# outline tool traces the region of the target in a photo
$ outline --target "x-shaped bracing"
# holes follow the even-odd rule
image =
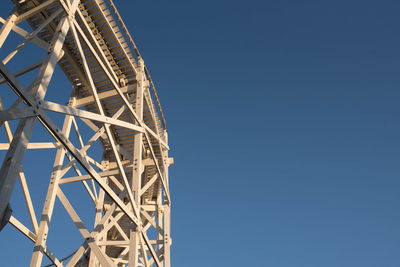
[[[139,241],[142,255],[140,259],[144,266],[151,266],[153,261],[159,266],[165,246],[169,244],[168,237],[160,224],[160,214],[157,222],[145,209],[138,207],[138,200],[157,181],[161,181],[168,210],[170,200],[167,180],[165,176],[168,163],[164,151],[169,149],[166,141],[160,137],[158,130],[154,131],[143,121],[142,114],[137,114],[132,105],[133,101],[126,95],[129,91],[118,84],[118,80],[91,30],[78,6],[79,1],[70,1],[60,1],[61,7],[42,23],[40,27],[30,34],[17,26],[12,16],[6,21],[0,20],[4,25],[0,34],[1,46],[9,32],[13,30],[26,38],[0,64],[0,74],[4,78],[0,83],[7,82],[19,98],[9,109],[0,112],[0,119],[10,138],[8,120],[20,119],[20,122],[13,136],[5,146],[8,150],[0,175],[7,184],[12,187],[18,174],[24,191],[25,197],[29,199],[29,193],[23,173],[20,167],[26,150],[38,148],[57,148],[57,153],[46,200],[50,200],[44,207],[41,222],[38,226],[32,206],[28,205],[34,232],[27,230],[12,216],[10,222],[36,243],[31,265],[38,266],[44,252],[57,265],[61,264],[46,248],[45,243],[56,196],[59,198],[85,239],[84,245],[73,254],[71,261],[79,259],[77,255],[89,247],[102,265],[114,264],[99,247],[94,240],[97,235],[105,232],[99,231],[89,232],[83,224],[59,186],[64,183],[81,181],[97,208],[101,195],[107,194],[113,202],[114,209],[131,221],[139,233]],[[63,44],[68,31],[72,34],[79,51],[85,75],[82,80],[91,91],[93,99],[85,100],[94,102],[99,113],[85,111],[71,105],[62,105],[44,100],[47,89],[56,64],[68,52],[64,50]],[[140,139],[140,151],[143,145],[142,140],[146,141],[156,172],[145,185],[137,187],[134,196],[124,163],[120,157],[127,158],[135,167],[137,155],[132,156],[121,146],[116,143],[111,128],[113,126],[122,127],[136,132],[135,142]],[[114,87],[114,95],[119,96],[123,104],[119,110],[110,117],[105,114],[101,101],[105,95],[97,92],[90,69],[86,61],[82,48],[81,39],[91,52]],[[11,73],[5,65],[30,41],[49,51],[45,59],[15,74]],[[99,163],[87,155],[86,151],[100,138],[110,145],[118,168],[113,175],[104,175],[107,170]],[[30,143],[29,141],[36,118],[56,140],[52,143]],[[145,68],[143,62],[139,60],[139,67],[134,66],[137,78],[136,91],[142,90],[140,95],[150,107]],[[58,23],[52,42],[48,44],[37,38],[38,32],[50,24],[63,10],[66,14]],[[76,119],[79,118],[96,131],[93,136],[85,145],[80,135]],[[15,77],[24,74],[36,68],[40,68],[37,78],[26,90]],[[164,241],[156,241],[157,253],[145,232],[151,226],[156,229],[159,237],[164,236]],[[59,129],[49,116],[48,111],[66,114],[63,128]],[[0,214],[4,214],[11,192],[3,191],[0,197]],[[81,148],[77,148],[68,139],[72,124],[78,137]],[[24,14],[17,22],[27,19],[30,15],[43,9],[55,1],[49,1],[42,4],[29,14]],[[107,179],[116,185],[124,196],[129,196],[127,204],[109,185]],[[125,111],[129,112],[133,119],[133,123],[117,119]],[[163,159],[159,161],[154,151],[152,137],[155,141],[163,155]],[[62,178],[71,167],[76,171],[78,177]],[[124,249],[116,262],[123,263],[128,250]],[[77,163],[89,174],[82,175]],[[118,229],[118,220],[110,215],[114,222],[114,226]],[[69,160],[66,166],[62,167],[65,157]],[[92,165],[104,171],[99,174]],[[25,103],[26,107],[18,108],[21,102]],[[147,260],[147,250],[153,258]],[[81,21],[80,25],[75,18],[75,13]],[[101,189],[97,192],[94,180]],[[77,100],[72,96],[70,104]],[[91,187],[87,184],[86,179],[91,181]],[[143,173],[141,167],[136,173]],[[142,221],[146,221],[146,225],[142,226]],[[155,112],[150,109],[153,117]],[[157,205],[161,204],[159,197]],[[98,220],[97,225],[104,219]],[[123,239],[128,240],[126,234]],[[114,177],[118,174],[120,179]]]

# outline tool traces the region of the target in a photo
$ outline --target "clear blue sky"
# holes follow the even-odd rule
[[[155,81],[167,121],[171,151],[176,163],[170,170],[170,184],[173,201],[172,262],[174,267],[232,266],[311,267],[400,267],[400,141],[400,89],[400,3],[396,1],[293,1],[155,1],[115,1],[148,66]],[[16,247],[7,247],[3,236],[12,237],[12,230],[6,229],[0,235],[1,254],[8,255]],[[5,4],[0,16],[6,17],[11,5]]]

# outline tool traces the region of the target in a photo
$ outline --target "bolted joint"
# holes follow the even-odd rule
[[[74,19],[75,21],[75,13],[72,13],[72,12],[68,14],[68,17],[71,21],[71,23]]]
[[[110,166],[109,162],[110,164],[109,160],[104,160],[101,162],[101,166],[102,165],[104,169],[109,169],[109,164]]]
[[[126,86],[128,81],[124,77],[120,77],[122,78],[119,78],[119,83],[120,87],[125,87]]]

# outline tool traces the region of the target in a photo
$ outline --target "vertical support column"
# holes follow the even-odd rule
[[[164,200],[163,212],[164,222],[164,266],[166,267],[170,267],[171,263],[170,262],[170,248],[171,242],[170,233],[171,211],[171,202],[165,203],[166,201]],[[166,162],[163,175],[164,175],[168,189],[169,189],[169,175],[168,170],[169,166],[168,157],[168,150],[163,150],[163,160],[166,161]],[[164,131],[164,140],[168,145],[168,136],[166,131]]]
[[[170,247],[171,243],[170,234],[170,221],[171,219],[170,206],[169,204],[164,206],[164,213],[163,211],[164,217],[164,259],[165,267],[170,267],[171,263],[170,262]]]
[[[43,257],[43,249],[45,246],[47,239],[47,235],[49,230],[49,226],[51,219],[53,211],[60,180],[62,167],[66,154],[65,148],[60,146],[57,150],[50,181],[42,213],[36,240],[31,260],[30,267],[40,267]],[[65,118],[62,130],[62,134],[68,139],[70,133],[73,119],[73,117],[68,115]],[[72,95],[70,100],[69,105],[73,105],[75,103],[76,99],[74,95]]]
[[[157,226],[161,229],[163,229],[164,228],[163,223],[163,206],[162,191],[158,194],[157,199]],[[163,243],[160,243],[163,241],[164,237],[161,233],[158,233],[157,236],[157,240],[158,246],[155,248],[157,248],[157,252],[159,253],[163,247]]]
[[[102,218],[103,212],[103,208],[105,195],[105,191],[101,188],[100,187],[99,197],[96,204],[96,214],[94,226],[96,228],[97,224],[98,225]],[[90,252],[89,267],[94,267],[98,266],[98,261],[93,251]],[[99,240],[99,236],[94,236],[96,244]]]
[[[59,184],[60,176],[61,171],[64,160],[66,153],[64,147],[59,147],[56,156],[50,181],[48,190],[45,201],[41,218],[39,226],[39,229],[32,256],[30,267],[37,267],[41,266],[43,255],[43,249],[46,243],[49,226],[53,211],[56,196]],[[63,127],[62,132],[67,138],[69,135],[72,123],[72,116],[66,116]]]
[[[140,194],[142,175],[143,168],[142,159],[143,133],[136,133],[134,137],[134,152],[133,159],[132,182],[132,189],[135,201],[139,210],[138,218],[141,223],[140,214],[140,207],[141,203],[140,198]],[[143,120],[143,100],[144,72],[144,67],[143,60],[139,58],[138,65],[138,70],[136,75],[137,85],[136,98],[135,111],[137,115],[139,120]],[[140,245],[140,234],[141,229],[139,229],[133,224],[131,224],[129,254],[129,258],[128,267],[137,267],[139,262],[139,253],[138,253]]]

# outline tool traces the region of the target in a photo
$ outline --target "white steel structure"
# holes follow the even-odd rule
[[[29,266],[42,266],[44,257],[49,258],[52,266],[170,266],[170,199],[168,175],[168,168],[174,161],[168,157],[168,141],[164,118],[154,85],[143,61],[112,0],[13,0],[14,8],[8,18],[1,18],[0,51],[9,43],[16,40],[12,36],[19,35],[22,41],[0,62],[1,83],[7,83],[16,97],[14,101],[0,101],[0,125],[5,131],[6,140],[0,140],[0,150],[6,150],[0,172],[0,228],[13,226],[34,243],[31,255],[17,255],[31,258]],[[43,169],[43,175],[34,179],[45,179],[48,187],[42,208],[34,206],[30,185],[34,182],[24,170],[24,156],[28,150],[52,150],[55,156],[52,170]],[[53,249],[47,242],[51,228],[56,226],[51,217],[57,212],[57,207],[65,209],[82,238],[80,243],[68,256],[52,253]],[[91,205],[94,225],[85,225],[78,211],[76,194],[67,192],[64,187],[76,183],[84,188]],[[9,202],[17,179],[19,181],[30,219],[30,224],[24,223],[13,215]],[[20,66],[20,70],[11,72],[9,65],[25,48],[26,44],[33,44],[45,50],[44,58],[38,54],[36,63]],[[45,96],[52,90],[68,90],[69,100],[67,104],[48,100]],[[35,123],[41,125],[50,134],[48,142],[36,142],[31,138]],[[60,68],[71,83],[73,87],[51,83],[56,68]],[[96,152],[90,149],[96,142],[101,144],[101,160],[96,159]],[[33,77],[26,87],[20,79]],[[54,116],[62,116],[62,120],[55,120]],[[63,245],[62,239],[56,245]]]

